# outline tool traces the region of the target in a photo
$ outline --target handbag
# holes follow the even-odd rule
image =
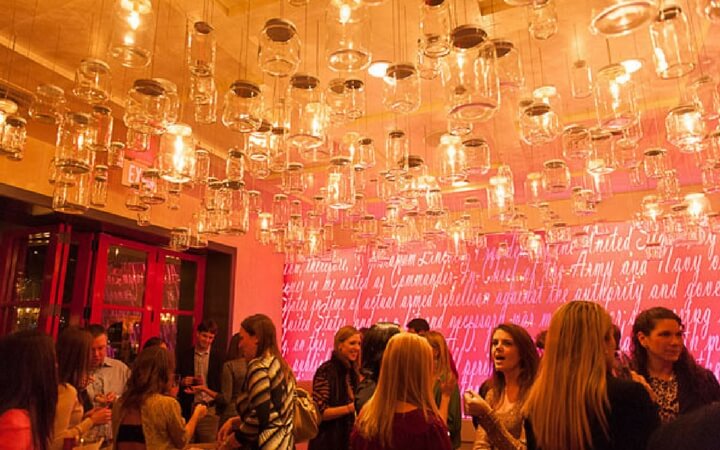
[[[310,394],[302,388],[296,387],[294,397],[293,434],[296,442],[302,442],[307,441],[318,435],[321,418],[320,414]]]

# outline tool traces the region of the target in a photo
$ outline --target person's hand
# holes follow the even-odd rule
[[[198,421],[199,420],[206,416],[208,411],[208,409],[206,405],[202,404],[197,404],[194,410],[193,415],[197,416]]]
[[[111,416],[112,414],[110,409],[105,407],[98,407],[94,408],[87,413],[87,417],[89,417],[93,423],[93,425],[101,425],[109,423],[111,420]]]
[[[106,401],[107,403],[111,403],[115,401],[118,397],[116,393],[114,392],[108,392],[105,396]]]
[[[196,394],[202,392],[206,392],[207,394],[208,388],[206,385],[196,385],[194,386],[189,386],[184,389],[185,393],[190,394]]]
[[[464,395],[464,410],[466,415],[477,416],[482,416],[488,414],[492,409],[485,399],[484,399],[477,393],[471,390],[467,390]]]
[[[193,384],[194,378],[193,376],[185,376],[187,377],[183,377],[181,383],[184,386],[190,386]]]
[[[224,442],[232,433],[233,426],[236,421],[240,420],[237,416],[225,422],[218,432],[217,439],[218,442]]]

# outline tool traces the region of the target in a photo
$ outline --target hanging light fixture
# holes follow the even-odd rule
[[[586,126],[579,124],[572,124],[564,127],[561,137],[562,142],[563,156],[568,159],[585,160],[592,152],[592,147],[590,130]]]
[[[243,133],[249,133],[256,130],[262,124],[262,117],[263,99],[260,87],[256,84],[252,82],[243,80],[234,81],[225,95],[223,108],[222,119],[223,124],[231,130]]]
[[[179,183],[186,183],[192,181],[195,176],[196,157],[195,154],[195,146],[191,126],[184,124],[178,123],[169,126],[161,138],[159,151],[157,157],[157,166],[163,179],[170,182]]]
[[[705,122],[699,109],[694,103],[689,105],[681,105],[670,110],[667,115],[665,121],[667,140],[678,148],[681,152],[692,153],[697,152],[701,150],[700,144],[705,137]]]
[[[687,16],[680,6],[672,4],[661,9],[650,27],[650,35],[653,48],[653,60],[655,64],[656,75],[663,79],[679,78],[691,72],[697,64],[697,57],[694,45],[693,36],[690,32]]]
[[[628,34],[644,25],[650,20],[655,17],[657,10],[657,1],[653,0],[604,0],[593,3],[591,10],[591,31],[608,36],[620,36]]]
[[[639,119],[634,82],[623,65],[619,64],[611,64],[600,69],[597,74],[595,85],[595,104],[599,123],[601,127],[610,130],[620,130],[626,128]]]
[[[450,26],[451,22],[449,2],[445,0],[424,0],[421,8],[419,49],[427,56],[436,59],[446,56],[450,51]]]
[[[668,168],[667,155],[666,149],[659,147],[645,149],[643,160],[644,173],[649,178],[657,179],[662,177]]]
[[[509,90],[519,89],[524,86],[525,81],[523,76],[522,63],[519,50],[515,44],[509,40],[503,39],[492,39],[496,55],[497,72],[501,89],[511,89]]]
[[[82,59],[78,68],[75,73],[75,83],[72,92],[78,98],[90,104],[104,103],[111,97],[112,77],[110,67],[107,63],[101,60],[92,58]]]
[[[591,136],[591,153],[586,161],[586,171],[591,174],[606,174],[611,173],[617,168],[617,161],[615,153],[615,142],[611,133],[600,128],[594,128],[590,130]]]
[[[326,16],[327,36],[325,41],[326,45],[326,57],[329,69],[338,72],[351,72],[365,69],[371,61],[371,53],[369,47],[369,39],[370,35],[367,30],[369,16],[365,6],[355,0],[331,0],[326,10]]]
[[[65,106],[66,102],[64,90],[56,85],[50,84],[42,84],[37,86],[31,103],[28,112],[30,118],[42,123],[55,124],[59,122],[65,112]],[[10,103],[14,104],[13,100],[4,99],[0,109],[4,110],[8,108]],[[14,111],[6,113],[14,115]],[[15,111],[17,111],[17,105],[15,105]]]
[[[571,90],[573,98],[581,99],[586,98],[592,95],[593,80],[591,67],[587,61],[583,59],[578,59],[572,62],[570,69],[571,74],[570,78],[571,84]]]
[[[447,134],[443,134],[440,138],[440,143],[438,147],[439,163],[439,175],[438,180],[443,183],[455,184],[456,183],[466,181],[467,177],[467,159],[461,139],[457,136]]]
[[[208,23],[204,21],[187,22],[187,31],[186,62],[190,71],[194,76],[203,77],[208,77],[213,75],[215,71],[216,51],[216,40],[214,28]]]
[[[414,65],[409,63],[399,63],[388,66],[383,78],[383,104],[387,110],[395,113],[408,114],[413,112],[420,108],[421,101],[420,78]]]
[[[124,67],[133,68],[141,68],[149,65],[152,55],[153,35],[150,31],[154,22],[152,4],[151,0],[116,0],[115,19],[111,28],[113,32],[109,49],[110,55],[121,63]]]
[[[271,76],[278,77],[285,77],[293,75],[299,66],[300,60],[301,43],[294,24],[288,20],[278,18],[268,19],[260,35],[260,41],[258,49],[258,63],[262,71]]]
[[[531,0],[529,30],[531,35],[538,40],[547,40],[556,34],[558,30],[558,18],[554,0]]]
[[[292,146],[298,148],[305,159],[314,160],[314,155],[318,152],[326,154],[320,147],[324,144],[326,139],[327,111],[324,101],[323,93],[319,87],[320,80],[314,76],[303,74],[299,74],[291,77],[286,103],[285,117],[288,124],[287,142]]]

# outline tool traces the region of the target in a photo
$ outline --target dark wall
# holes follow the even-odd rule
[[[232,270],[234,253],[226,253],[214,251],[208,251],[206,263],[206,276],[204,296],[203,319],[211,319],[218,323],[219,329],[214,345],[226,352],[229,336],[231,295],[232,291],[233,275]]]

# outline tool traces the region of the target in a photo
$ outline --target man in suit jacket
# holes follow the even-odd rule
[[[180,389],[178,394],[183,416],[187,421],[191,416],[194,404],[201,403],[208,405],[208,414],[198,422],[195,433],[195,442],[214,442],[216,438],[219,424],[219,415],[225,407],[226,401],[220,394],[221,390],[221,375],[225,357],[223,352],[212,348],[212,344],[215,338],[218,328],[216,323],[211,320],[204,320],[197,327],[194,347],[178,352],[177,359],[177,373],[180,377]]]

